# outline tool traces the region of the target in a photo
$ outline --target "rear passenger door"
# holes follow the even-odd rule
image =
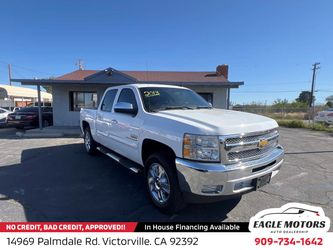
[[[112,124],[113,114],[113,110],[112,110],[115,98],[117,94],[118,89],[111,89],[106,92],[103,99],[99,109],[97,112],[96,123],[95,122],[96,129],[96,133],[98,142],[107,147],[109,147],[110,143],[109,141],[110,139],[110,132],[113,128],[113,122]]]

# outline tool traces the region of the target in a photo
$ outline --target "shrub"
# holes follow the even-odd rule
[[[301,120],[277,120],[277,121],[279,125],[280,126],[292,128],[304,128],[306,127],[305,123]]]

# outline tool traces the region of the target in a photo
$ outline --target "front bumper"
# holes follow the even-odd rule
[[[242,194],[256,189],[255,180],[260,177],[272,173],[272,177],[277,174],[283,161],[284,149],[280,146],[278,146],[268,155],[256,160],[228,165],[223,165],[219,163],[210,163],[198,162],[177,158],[176,159],[176,165],[180,187],[184,193],[207,197],[207,198],[232,196]]]

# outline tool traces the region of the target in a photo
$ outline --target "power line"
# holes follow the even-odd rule
[[[253,90],[255,91],[235,91],[231,92],[234,94],[239,93],[292,93],[296,92],[298,93],[302,91],[305,91],[303,90],[278,90],[274,91],[276,90],[268,91],[257,91]],[[318,90],[313,91],[315,92],[333,92],[333,90],[325,90],[322,89]]]
[[[249,86],[267,86],[268,82],[271,85],[280,85],[289,84],[304,83],[310,83],[310,80],[306,80],[308,81],[298,81],[282,82],[274,82],[266,81],[266,83],[258,84],[249,84]]]
[[[24,70],[29,71],[36,73],[40,73],[50,75],[57,75],[49,72],[46,72],[42,71],[29,68],[25,67],[26,66],[22,66],[15,64],[11,64],[11,66],[18,68],[20,68]],[[0,60],[0,63],[6,64],[6,65],[10,64],[10,63]]]
[[[299,92],[303,90],[281,90],[273,91],[275,90],[269,91],[257,91],[253,90],[255,91],[233,91],[233,93],[286,93],[290,92],[291,93],[295,92]]]

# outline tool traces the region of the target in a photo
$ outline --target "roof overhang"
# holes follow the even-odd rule
[[[66,80],[44,79],[12,79],[12,82],[19,82],[23,85],[42,85],[47,86],[66,85],[70,84],[79,85],[104,85],[122,85],[134,83],[153,84],[162,84],[182,86],[205,86],[218,87],[233,88],[237,88],[242,85],[244,85],[244,82],[170,82],[152,81],[154,82],[146,81],[138,81],[132,82],[134,81],[124,82],[89,82],[85,80]]]

